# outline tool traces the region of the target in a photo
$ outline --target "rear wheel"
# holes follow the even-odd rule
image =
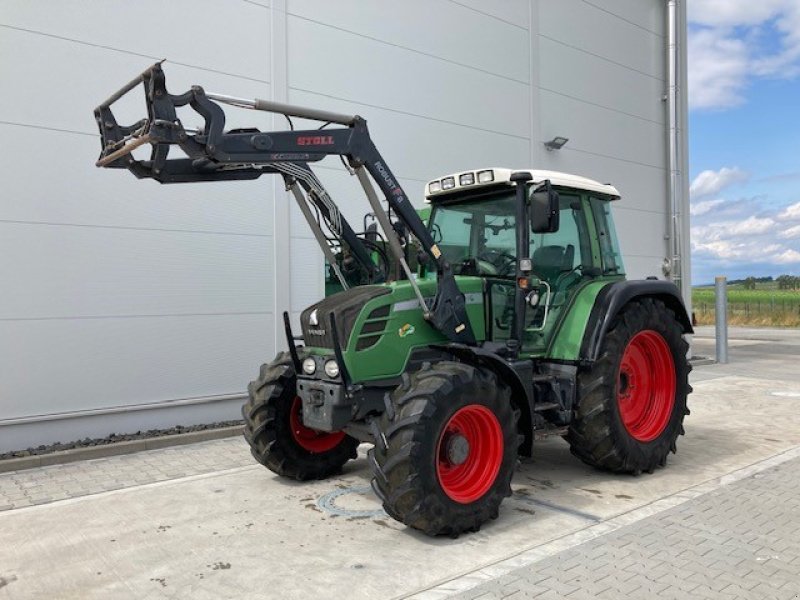
[[[674,313],[659,300],[645,298],[630,303],[616,317],[603,342],[599,358],[590,369],[578,375],[578,404],[567,437],[573,453],[588,464],[617,472],[652,472],[657,466],[665,466],[668,452],[676,452],[676,439],[684,433],[683,418],[688,414],[687,395],[692,391],[687,379],[691,368],[686,357],[688,345],[682,336],[682,329]]]
[[[322,432],[306,427],[302,419],[302,401],[296,394],[296,379],[291,357],[286,353],[280,353],[273,362],[262,366],[258,378],[248,386],[249,399],[241,409],[245,422],[244,435],[256,460],[278,475],[298,480],[322,479],[338,473],[347,461],[357,456],[358,441],[342,432]]]
[[[518,444],[515,415],[511,405],[509,388],[498,381],[493,372],[461,363],[445,361],[432,366],[428,365],[412,375],[405,375],[403,383],[387,400],[387,405],[381,421],[381,433],[369,455],[374,474],[372,484],[388,514],[409,526],[431,535],[445,534],[454,537],[465,531],[477,531],[485,521],[497,517],[500,503],[511,493],[510,485]]]

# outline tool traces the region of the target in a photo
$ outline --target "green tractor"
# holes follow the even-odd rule
[[[537,435],[562,435],[575,455],[587,464],[617,473],[647,473],[665,464],[683,430],[689,387],[686,335],[693,329],[676,286],[664,280],[626,280],[610,208],[619,195],[614,187],[581,177],[554,172],[492,168],[466,171],[432,180],[425,189],[430,211],[424,224],[373,144],[363,118],[259,100],[254,101],[208,93],[196,86],[181,96],[167,93],[160,65],[153,66],[95,110],[103,141],[98,166],[126,169],[163,183],[249,179],[268,173],[280,174],[297,201],[342,289],[303,311],[297,337],[284,313],[288,349],[262,367],[242,411],[245,437],[256,460],[278,475],[295,480],[323,479],[340,472],[364,441],[372,445],[367,456],[373,472],[372,486],[389,516],[430,535],[459,535],[497,517],[502,500],[511,494],[511,479],[519,456],[531,456]],[[362,186],[383,233],[379,244],[368,230],[355,234],[308,165],[332,154],[342,157]],[[321,129],[298,131],[225,130],[221,103],[322,121]],[[148,117],[130,127],[116,124],[110,107],[118,98],[141,83],[148,103]],[[206,120],[202,130],[185,130],[174,109],[188,104]],[[341,255],[331,250],[331,239],[362,272],[357,286],[344,276]],[[149,160],[133,158],[131,151],[148,142],[152,147]],[[408,266],[410,245],[418,246],[418,269]],[[388,213],[371,183],[382,190]],[[176,145],[185,157],[167,156]]]

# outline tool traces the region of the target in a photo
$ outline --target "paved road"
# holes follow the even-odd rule
[[[523,464],[514,476],[514,495],[505,502],[500,517],[475,534],[453,540],[424,538],[386,517],[368,487],[369,469],[364,460],[350,462],[341,477],[299,485],[279,480],[254,463],[240,437],[0,475],[0,600],[39,598],[266,598],[442,598],[461,593],[463,598],[722,598],[798,598],[799,587],[800,489],[800,331],[731,330],[731,364],[703,366],[693,372],[692,414],[687,420],[687,434],[666,468],[642,477],[621,477],[590,469],[572,457],[560,439],[539,442],[534,459]],[[713,355],[713,341],[702,328],[696,338],[697,353]],[[285,575],[302,572],[302,579]]]
[[[61,500],[75,498],[179,478],[216,472],[252,465],[254,461],[245,448],[240,437],[235,437],[182,446],[111,457],[0,474],[0,511],[45,504]]]
[[[457,596],[461,600],[592,599],[695,598],[724,599],[800,599],[800,459],[793,460],[685,503],[679,506],[519,569]]]

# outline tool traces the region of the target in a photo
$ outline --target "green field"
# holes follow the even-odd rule
[[[756,289],[745,289],[743,284],[732,284],[728,286],[728,305],[729,323],[735,325],[788,327],[800,327],[800,290],[779,290],[775,282],[757,284]],[[699,324],[713,324],[715,317],[715,291],[713,286],[698,286],[693,288],[692,295],[693,310]]]

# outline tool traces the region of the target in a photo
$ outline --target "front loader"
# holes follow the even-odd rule
[[[613,186],[565,173],[491,168],[464,171],[432,180],[425,188],[430,210],[424,223],[371,140],[364,118],[261,100],[247,100],[206,92],[198,86],[176,96],[167,92],[160,62],[149,68],[95,110],[103,144],[97,166],[128,169],[138,177],[169,183],[254,179],[266,174],[279,174],[301,208],[342,290],[303,310],[299,336],[284,313],[288,350],[261,367],[243,410],[245,437],[256,460],[280,476],[298,480],[323,479],[339,472],[363,441],[373,445],[367,455],[373,471],[372,486],[390,516],[427,534],[456,536],[498,516],[501,501],[511,494],[511,477],[519,456],[531,456],[538,435],[562,435],[578,459],[611,472],[640,474],[664,465],[682,433],[689,392],[686,335],[693,331],[677,287],[665,280],[626,280],[610,208],[619,195]],[[339,156],[360,183],[382,232],[379,244],[374,230],[355,233],[311,169],[312,164],[330,155]],[[321,122],[319,129],[262,132],[257,129],[226,129],[223,105],[266,111]],[[139,85],[144,89],[148,116],[129,127],[116,122],[111,105]],[[203,127],[188,130],[176,109],[188,106],[202,117]],[[362,284],[351,286],[342,271],[343,255],[360,270]],[[411,271],[408,252],[412,239],[419,249],[419,268]],[[137,147],[150,145],[149,156],[140,156]]]

